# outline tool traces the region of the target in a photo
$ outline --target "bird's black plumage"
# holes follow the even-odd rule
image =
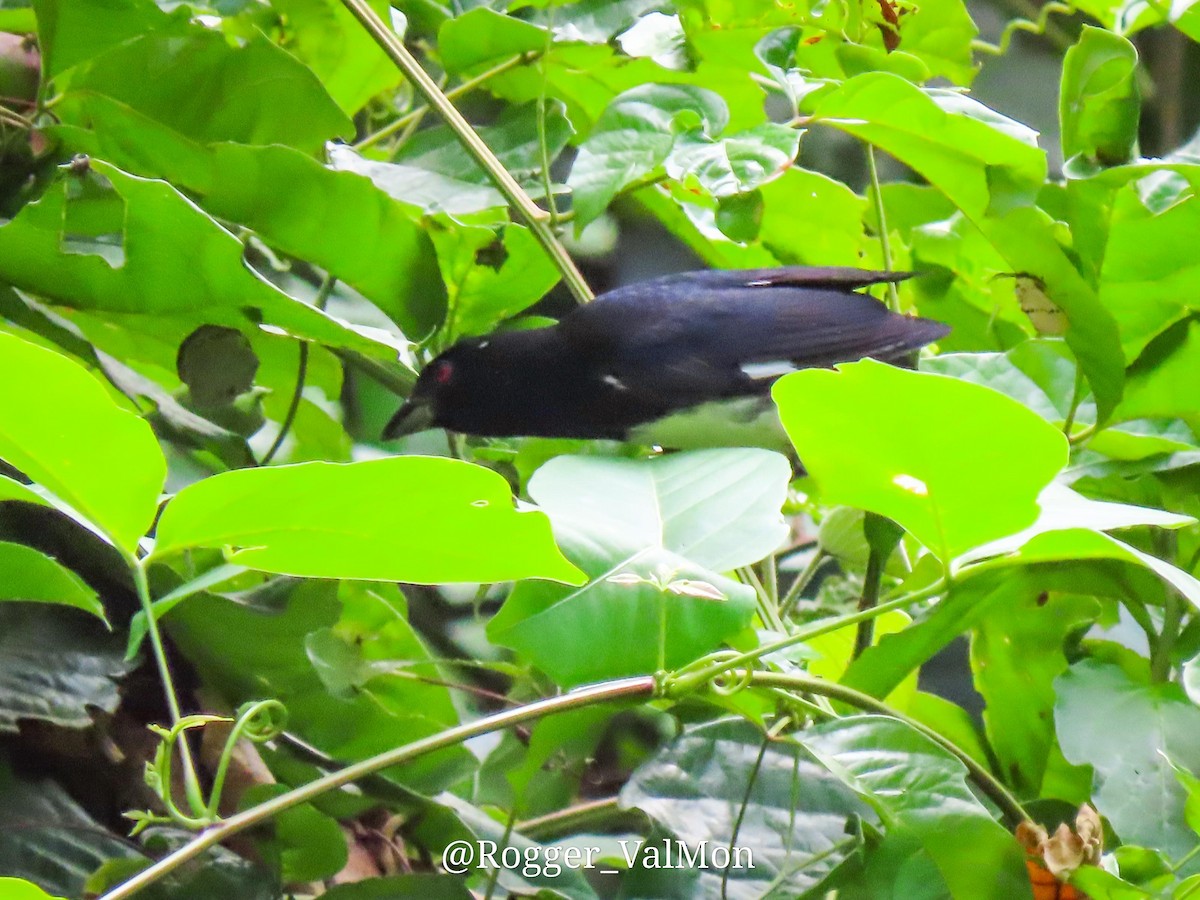
[[[902,280],[909,275],[846,268],[790,268],[691,272],[666,276],[617,289],[569,313],[555,326],[465,339],[443,352],[423,370],[409,400],[389,423],[383,435],[389,439],[430,426],[482,436],[530,436],[626,439],[642,425],[709,402],[768,395],[770,386],[786,367],[822,367],[866,357],[887,361],[899,359],[950,331],[943,323],[895,314],[856,288]]]

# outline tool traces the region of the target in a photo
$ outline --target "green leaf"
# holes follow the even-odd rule
[[[497,65],[524,53],[542,51],[547,45],[548,35],[545,29],[486,7],[478,7],[447,21],[439,33],[438,45],[443,65],[450,74],[458,74],[489,66]]]
[[[1002,209],[1031,202],[1046,176],[1046,156],[1037,146],[1034,132],[971,100],[949,92],[923,91],[898,76],[882,72],[859,74],[824,96],[813,112],[813,123],[837,128],[881,148],[916,171],[953,201],[969,218],[978,221],[991,209]]]
[[[988,742],[1006,782],[1022,796],[1043,796],[1043,781],[1055,737],[1053,727],[1054,679],[1067,670],[1068,662],[1063,650],[1067,637],[1095,620],[1101,608],[1094,597],[1017,592],[992,605],[976,627],[971,643],[971,660],[975,687],[985,701],[983,716]]]
[[[579,229],[596,218],[622,189],[653,172],[667,161],[680,135],[693,132],[695,140],[714,139],[722,132],[728,120],[728,110],[720,96],[708,90],[682,85],[645,84],[627,91],[609,104],[578,152],[569,181],[574,197],[574,208]]]
[[[48,778],[28,780],[16,776],[6,754],[0,758],[0,871],[32,881],[53,894],[71,898],[84,896],[84,885],[91,873],[112,858],[142,858],[128,841],[105,830],[56,782]]]
[[[1075,366],[1068,350],[1062,341],[1050,339],[1025,340],[1005,353],[944,353],[919,361],[921,370],[965,380],[997,390],[1036,412],[1054,424],[1064,423],[1069,413],[1075,381]],[[1090,421],[1095,409],[1082,402],[1076,414],[1076,421]]]
[[[52,558],[32,548],[0,540],[0,600],[22,600],[67,605],[86,611],[107,622],[104,608],[97,595],[81,578]]]
[[[9,900],[65,900],[65,898],[53,897],[34,884],[23,879],[4,877],[0,876],[0,895]]]
[[[868,814],[868,808],[848,791],[836,776],[812,761],[802,747],[789,740],[768,741],[751,722],[727,719],[691,727],[635,771],[619,795],[622,807],[639,809],[691,849],[702,845],[751,850],[753,866],[731,866],[728,870],[728,896],[763,896],[774,886],[782,886],[782,895],[798,896],[818,886],[854,851],[856,840],[846,834],[846,823],[854,816]],[[724,870],[712,864],[696,868],[696,882],[688,896],[721,896]],[[648,865],[648,851],[655,849],[660,867],[664,865],[662,842],[650,840],[641,845],[641,865]]]
[[[353,135],[352,123],[329,97],[314,74],[291,55],[259,34],[232,46],[221,33],[195,24],[177,23],[128,40],[94,59],[73,75],[58,107],[60,117],[71,124],[87,122],[86,111],[77,103],[91,95],[102,95],[125,105],[191,139],[200,142],[229,141],[251,144],[284,144],[313,154],[321,150],[326,140]]]
[[[240,328],[265,322],[294,335],[393,361],[396,348],[362,335],[313,307],[293,299],[249,270],[242,261],[242,243],[165,182],[135,177],[105,163],[92,161],[85,175],[68,175],[0,228],[0,279],[68,307],[114,314],[148,314]]]
[[[271,6],[285,17],[288,36],[283,45],[318,77],[330,96],[347,115],[354,115],[375,95],[400,83],[403,76],[345,5],[335,0],[274,0]],[[390,14],[390,4],[373,0],[369,6],[386,21]]]
[[[819,173],[792,166],[782,176],[761,187],[764,209],[758,240],[781,264],[791,264],[860,266],[866,239],[862,222],[868,202],[842,183]]]
[[[1091,387],[1096,402],[1098,423],[1104,423],[1120,399],[1123,388],[1125,358],[1121,351],[1122,335],[1118,330],[1119,322],[1109,302],[1097,298],[1096,293],[1072,262],[1067,250],[1059,241],[1059,232],[1047,214],[1035,208],[1016,209],[1002,218],[990,218],[983,225],[984,233],[1011,267],[1011,272],[1034,276],[1043,284],[1051,302],[1064,311],[1067,321],[1065,337]]]
[[[1190,196],[1156,215],[1142,203],[1136,191],[1131,188],[1118,191],[1112,205],[1110,232],[1101,273],[1099,299],[1117,321],[1126,362],[1133,362],[1155,337],[1200,307],[1200,268],[1191,255],[1190,239],[1200,227],[1200,197]]]
[[[288,730],[339,761],[357,760],[430,736],[460,723],[445,682],[454,676],[438,669],[406,620],[403,598],[395,586],[308,580],[295,583],[280,610],[261,610],[210,594],[196,594],[163,620],[167,631],[204,680],[232,706],[267,696],[278,698],[288,706]],[[359,644],[367,662],[391,660],[394,670],[403,668],[417,677],[380,674],[347,697],[333,696],[325,686],[306,645],[309,634],[333,628],[346,639]],[[479,762],[466,748],[458,744],[384,773],[384,777],[425,793],[439,791],[473,774]]]
[[[0,603],[0,732],[16,733],[20,720],[33,719],[75,729],[90,727],[95,709],[111,714],[116,708],[120,699],[116,682],[133,667],[123,658],[123,639],[111,633],[89,616],[37,603]]]
[[[1137,79],[1138,54],[1135,47],[1126,37],[1108,30],[1085,25],[1078,42],[1065,53],[1059,101],[1062,153],[1065,160],[1081,153],[1105,166],[1129,162],[1134,152],[1138,135],[1140,100]]]
[[[1129,370],[1125,395],[1114,413],[1114,418],[1119,421],[1153,418],[1182,418],[1194,428],[1200,425],[1200,407],[1191,388],[1200,378],[1200,322],[1191,320],[1186,323],[1180,323],[1149,345],[1136,363]]]
[[[757,561],[777,549],[787,533],[780,514],[790,470],[784,457],[762,449],[692,451],[641,461],[593,457],[557,457],[539,468],[529,483],[529,494],[550,517],[565,553],[588,575],[588,582],[576,590],[535,583],[519,583],[487,628],[491,641],[523,652],[561,685],[657,670],[662,614],[666,615],[665,664],[669,669],[691,661],[748,624],[753,606],[753,592],[719,574]],[[671,584],[689,581],[708,586],[725,595],[723,600],[706,599],[689,591],[671,592]],[[597,642],[600,633],[626,634],[630,640]]]
[[[136,0],[116,6],[104,0],[36,0],[33,4],[36,15],[39,46],[46,76],[52,77],[167,22],[168,18],[152,0]]]
[[[154,518],[165,475],[165,463],[149,425],[135,415],[118,407],[92,375],[68,358],[0,332],[0,381],[9,386],[0,397],[0,457],[48,490],[107,535],[128,556],[132,556]]]
[[[771,123],[765,123],[751,129],[726,135],[717,140],[701,131],[689,130],[678,137],[666,161],[666,172],[672,178],[682,180],[692,176],[716,198],[727,197],[751,191],[783,174],[798,154],[801,131],[787,126]]]
[[[353,148],[341,145],[334,145],[329,148],[330,167],[339,172],[351,172],[369,179],[384,194],[425,213],[443,213],[460,216],[472,213],[498,211],[507,204],[502,195],[491,183],[478,183],[475,179],[465,180],[415,165],[377,161],[360,156]]]
[[[348,849],[341,825],[309,804],[300,804],[271,817],[271,833],[269,838],[260,842],[260,848],[268,859],[277,858],[282,880],[286,882],[305,882],[331,878],[346,866],[348,859]],[[240,809],[245,810],[285,793],[289,790],[285,785],[259,784],[253,786],[243,794],[240,800]]]
[[[932,76],[944,76],[959,85],[969,86],[979,68],[972,57],[972,43],[979,33],[964,2],[957,0],[924,0],[902,17],[900,23],[901,49],[924,62]]]
[[[542,247],[527,228],[512,223],[495,229],[482,226],[469,226],[439,218],[427,222],[427,232],[434,243],[449,296],[447,317],[442,326],[443,341],[448,344],[459,336],[484,334],[494,329],[498,323],[523,311],[541,299],[559,279],[559,272]]]
[[[973,549],[955,562],[956,568],[962,570],[964,566],[991,558],[1007,556],[1007,560],[1021,561],[1024,548],[1037,537],[1051,533],[1078,530],[1103,532],[1145,525],[1176,529],[1195,524],[1196,518],[1152,508],[1089,499],[1056,482],[1047,486],[1038,497],[1040,512],[1036,521],[1026,529]]]
[[[103,158],[141,176],[166,179],[197,197],[212,215],[251,227],[270,246],[314,263],[362,293],[396,321],[407,335],[424,336],[444,313],[444,299],[429,243],[415,219],[420,213],[411,194],[388,195],[386,183],[376,187],[368,179],[370,172],[338,171],[291,147],[217,143],[205,146],[106,96],[90,95],[80,100],[93,130],[58,125],[55,132],[73,152]],[[358,159],[349,148],[335,147],[333,160]]]
[[[1008,899],[1031,896],[1020,845],[995,820],[967,786],[965,766],[932,740],[900,721],[876,716],[858,716],[818,725],[799,734],[797,741],[831,772],[873,808],[887,829],[882,854],[893,858],[869,867],[875,878],[892,876],[917,853],[928,856],[953,897]],[[889,892],[887,881],[875,884],[876,894]]]
[[[265,571],[315,578],[342,578],[422,583],[507,581],[519,578],[549,578],[576,584],[582,575],[555,548],[547,520],[538,512],[515,510],[505,479],[490,470],[457,460],[429,457],[398,457],[347,464],[313,463],[226,472],[186,487],[168,504],[158,527],[154,558],[201,546],[224,550],[229,562]]]
[[[825,503],[855,506],[894,519],[945,562],[971,548],[1027,527],[1038,518],[1037,496],[1067,461],[1066,438],[1033,412],[990,389],[946,377],[897,369],[868,359],[830,370],[812,369],[785,376],[772,389],[784,424]]]
[[[1184,816],[1187,793],[1175,776],[1171,763],[1191,771],[1200,770],[1200,712],[1176,684],[1137,684],[1119,667],[1090,659],[1076,664],[1056,681],[1055,722],[1062,750],[1069,762],[1091,765],[1095,773],[1093,798],[1096,807],[1125,843],[1155,848],[1175,860],[1195,848],[1196,836],[1187,828]]]
[[[548,102],[540,113],[538,102],[506,107],[491,125],[477,127],[476,131],[502,164],[535,200],[545,196],[545,175],[542,168],[543,140],[547,159],[553,162],[564,149],[573,131],[558,102]],[[448,126],[423,129],[402,145],[391,157],[392,162],[414,167],[474,185],[494,187],[489,177]],[[551,185],[552,191],[562,190],[562,185]]]

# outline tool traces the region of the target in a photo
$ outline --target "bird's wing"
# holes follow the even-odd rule
[[[949,329],[941,323],[894,314],[874,298],[849,291],[786,284],[729,286],[698,278],[689,287],[670,282],[657,291],[651,282],[609,294],[565,317],[558,328],[575,350],[621,367],[654,370],[679,370],[681,377],[691,377],[704,366],[727,371],[749,363],[789,360],[801,366],[824,366],[869,356],[886,360],[905,354],[945,335]]]
[[[811,295],[777,307],[770,327],[761,330],[758,323],[745,328],[730,328],[730,335],[741,339],[728,339],[725,344],[727,355],[752,377],[778,377],[779,371],[772,372],[768,366],[773,363],[792,363],[794,368],[826,366],[868,357],[888,361],[902,357],[948,334],[951,329],[941,322],[896,314],[880,302],[861,294],[823,294]],[[758,364],[761,374],[755,376],[751,367]]]
[[[678,287],[686,290],[749,287],[807,287],[849,291],[878,284],[899,282],[914,277],[915,273],[909,272],[866,270],[849,267],[820,267],[786,266],[773,268],[727,270],[703,270],[665,275],[610,292],[609,298],[630,290],[641,291],[648,287],[660,290],[665,287],[673,291]]]

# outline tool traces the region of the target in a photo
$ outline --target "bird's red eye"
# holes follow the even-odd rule
[[[449,383],[453,375],[453,367],[450,362],[441,361],[434,364],[433,371],[434,380],[439,384],[444,385]]]

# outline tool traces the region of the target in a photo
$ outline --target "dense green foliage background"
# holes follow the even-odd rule
[[[0,0],[0,641],[0,885],[5,897],[381,897],[553,896],[1030,898],[1017,824],[1027,818],[1052,830],[1089,803],[1104,817],[1104,855],[1083,822],[1049,867],[1095,898],[1192,897],[1200,887],[1200,525],[1200,194],[1200,148],[1185,139],[1187,60],[1200,33],[1200,7],[1185,2],[1054,2],[984,43],[962,0],[708,0],[539,3],[344,0]],[[384,448],[378,431],[425,361],[459,337],[542,323],[587,296],[571,257],[601,286],[638,266],[635,247],[653,241],[651,255],[720,268],[808,264],[920,270],[888,302],[954,326],[913,372],[868,362],[786,376],[773,393],[807,476],[776,452],[745,447],[669,454],[608,443],[418,437]],[[495,154],[490,174],[397,68],[406,46]],[[753,850],[755,867],[654,869],[648,849],[666,838]],[[531,866],[450,868],[446,849],[465,839],[519,849]],[[967,89],[986,59],[1018,78],[1013,110],[986,106]],[[950,691],[917,677],[966,637],[970,654]],[[1057,90],[1058,121],[1041,137],[1017,113]],[[541,865],[568,848],[601,848],[597,870]],[[1058,86],[1019,73],[1059,72]]]

